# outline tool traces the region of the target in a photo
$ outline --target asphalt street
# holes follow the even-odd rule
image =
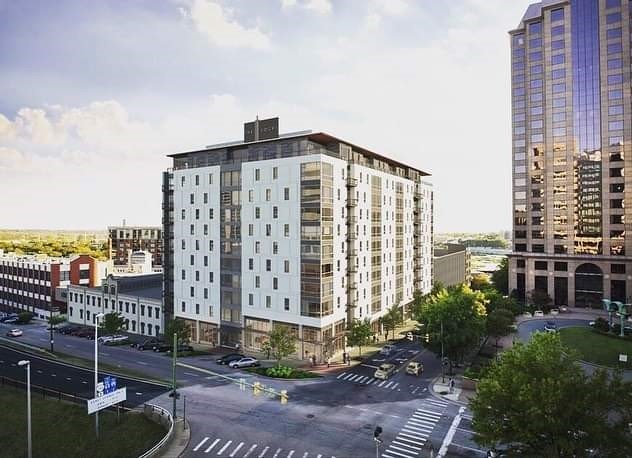
[[[16,380],[26,382],[26,369],[17,365],[19,360],[30,360],[31,384],[43,387],[88,399],[94,397],[94,371],[53,361],[9,348],[0,345],[0,375]],[[168,387],[131,378],[116,376],[118,388],[127,387],[127,400],[124,406],[132,408],[142,404],[166,392]],[[108,375],[114,375],[108,372],[99,371],[99,380]]]

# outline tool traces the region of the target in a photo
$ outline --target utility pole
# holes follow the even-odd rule
[[[54,347],[53,328],[53,308],[51,304],[50,311],[50,318],[49,322],[50,334],[50,349],[51,353],[54,353]]]
[[[172,350],[173,358],[172,377],[172,381],[173,393],[172,391],[173,399],[173,408],[172,415],[175,422],[176,416],[176,403],[177,399],[176,382],[176,376],[177,354],[177,334],[178,333],[174,332],[173,337],[173,346]]]
[[[445,383],[445,371],[444,352],[444,348],[443,327],[443,318],[440,323],[441,343],[441,357],[442,377],[442,383]]]

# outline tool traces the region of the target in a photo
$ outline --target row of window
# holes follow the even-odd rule
[[[145,317],[145,310],[147,310],[147,316],[151,318],[153,313],[154,318],[160,319],[160,308],[142,304],[140,304],[140,315]],[[125,313],[130,313],[130,306],[131,308],[131,313],[136,315],[136,303],[127,301],[119,300],[118,303],[118,311],[123,313],[123,308],[125,309]],[[98,308],[101,308],[102,298],[98,296],[86,295],[86,305],[91,305]],[[84,295],[80,293],[70,292],[68,297],[69,301],[80,304],[83,304]],[[106,311],[111,305],[112,310],[116,310],[116,300],[114,299],[103,298],[103,307]]]
[[[160,326],[155,324],[155,326],[151,323],[146,323],[141,321],[139,324],[139,328],[140,334],[154,336],[152,335],[159,336],[160,332]],[[131,320],[126,318],[124,324],[125,329],[133,333],[137,333],[137,324],[136,320]],[[94,324],[96,315],[91,313],[89,309],[85,311],[86,317],[86,321],[90,321]],[[79,308],[79,319],[82,320],[84,319],[84,310]],[[71,305],[68,310],[69,310],[69,316],[72,317],[74,316],[74,309]]]

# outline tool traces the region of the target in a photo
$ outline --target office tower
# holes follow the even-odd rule
[[[556,305],[587,306],[600,307],[602,298],[629,302],[626,283],[632,273],[630,259],[632,238],[626,236],[626,208],[631,209],[629,176],[631,132],[630,77],[630,13],[628,0],[581,0],[559,1],[546,0],[529,6],[517,29],[511,31],[513,162],[513,247],[509,265],[510,288],[522,298],[535,289],[546,291]]]
[[[378,320],[391,306],[400,307],[406,312],[416,290],[427,292],[431,289],[432,235],[432,187],[422,180],[427,173],[324,133],[301,132],[279,135],[277,118],[245,124],[243,141],[209,146],[202,150],[171,155],[174,167],[163,174],[163,220],[168,263],[164,265],[166,304],[171,302],[176,317],[183,318],[191,328],[194,342],[259,349],[274,326],[288,326],[298,338],[297,357],[313,357],[321,360],[345,349],[346,325],[353,319],[371,319],[376,333],[381,331]]]
[[[116,266],[124,265],[131,266],[131,254],[140,251],[146,251],[152,254],[152,266],[161,266],[163,262],[163,236],[161,227],[139,226],[128,226],[125,225],[108,227],[108,239],[110,254],[111,258]]]

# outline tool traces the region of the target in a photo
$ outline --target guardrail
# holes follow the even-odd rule
[[[174,433],[174,422],[171,413],[167,410],[159,406],[151,404],[144,404],[143,414],[152,420],[165,426],[168,426],[168,430],[166,434],[159,442],[146,452],[139,456],[139,458],[150,458],[158,455],[162,450],[168,446]]]

